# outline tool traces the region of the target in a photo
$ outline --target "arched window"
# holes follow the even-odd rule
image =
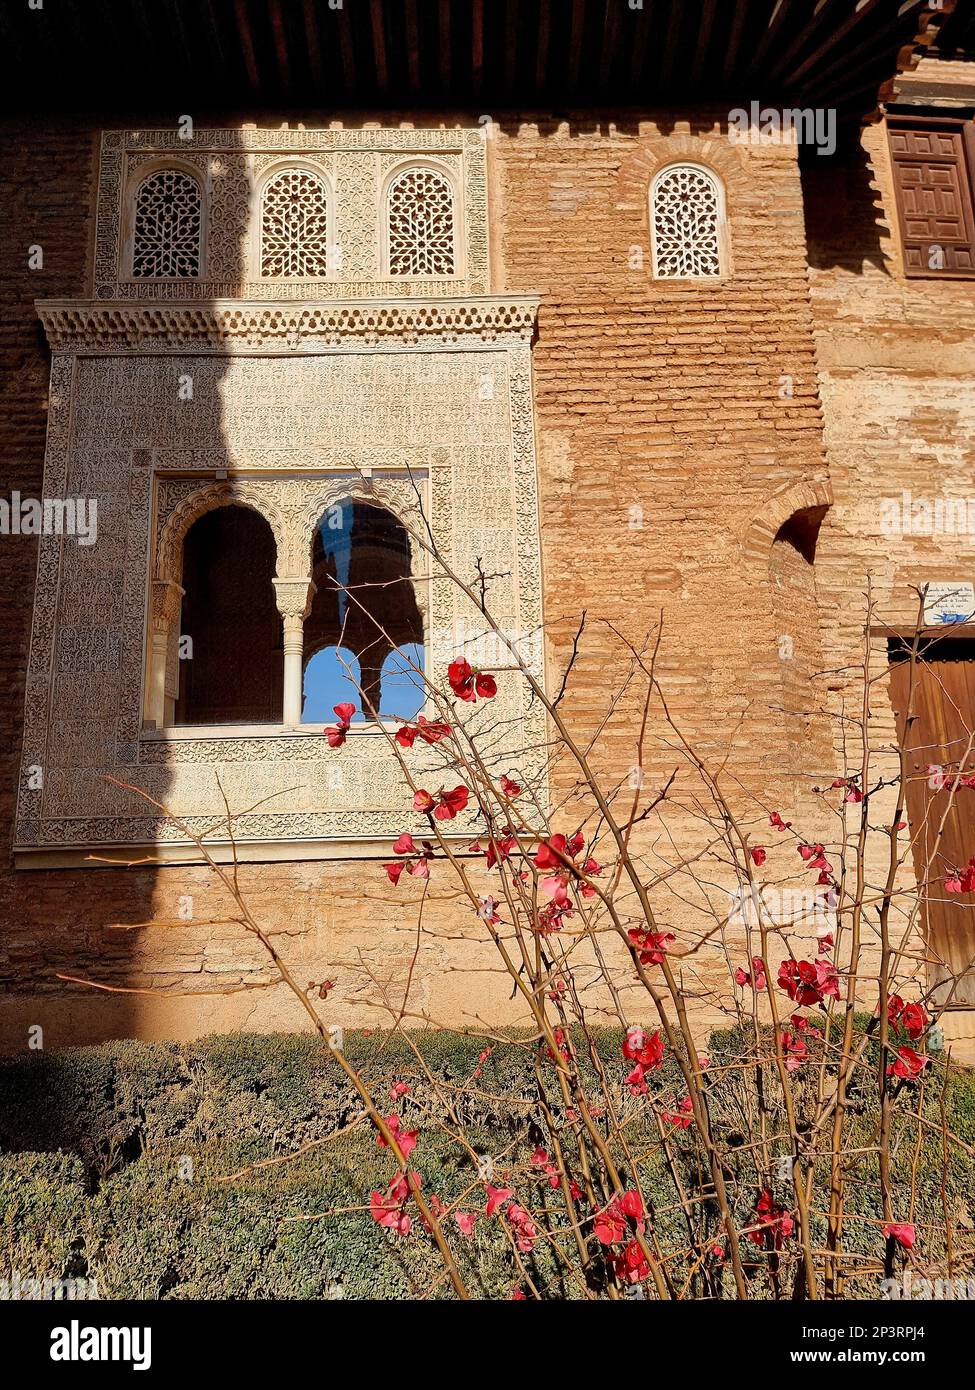
[[[163,169],[149,175],[140,183],[135,196],[133,232],[132,277],[150,279],[196,277],[201,273],[202,197],[199,183],[191,174],[179,169]]]
[[[329,197],[326,182],[314,172],[300,168],[288,168],[276,173],[265,186],[261,206],[260,274],[263,278],[326,278],[329,266]]]
[[[386,214],[387,219],[388,272],[390,276],[431,277],[454,275],[456,259],[455,246],[455,210],[452,184],[447,175],[433,167],[417,166],[405,170],[394,178],[388,189]]]
[[[179,690],[175,716],[178,724],[282,722],[283,665],[282,621],[277,608],[273,583],[276,561],[275,539],[267,521],[250,508],[229,504],[206,513],[189,527],[184,539],[182,581],[184,592],[180,633]]]
[[[341,650],[351,653],[358,665],[358,689],[342,697],[357,704],[359,720],[384,717],[412,718],[422,705],[421,677],[409,667],[414,684],[405,683],[404,657],[423,671],[423,625],[411,579],[411,552],[407,530],[391,512],[369,503],[348,500],[330,507],[318,521],[312,549],[312,578],[317,588],[304,628],[303,658],[306,698],[312,686],[312,664],[317,652]],[[302,722],[332,721],[333,699],[321,708],[307,700]],[[321,671],[330,691],[337,679],[329,666]],[[348,672],[339,665],[340,673],[348,680]]]
[[[724,274],[726,261],[723,188],[715,175],[701,166],[690,164],[674,164],[660,171],[654,179],[650,193],[650,214],[654,275],[660,278],[715,278]]]
[[[409,643],[389,654],[384,661],[380,677],[380,716],[384,718],[414,720],[422,709],[425,701],[425,692],[422,674],[424,667],[424,649],[421,643]]]
[[[335,723],[334,707],[345,702],[356,706],[354,721],[361,721],[364,717],[361,711],[361,672],[358,660],[349,647],[330,645],[321,648],[311,656],[304,668],[301,723]]]

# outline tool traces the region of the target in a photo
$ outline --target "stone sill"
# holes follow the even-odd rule
[[[325,739],[325,727],[335,727],[337,722],[334,716],[330,724],[304,724],[294,727],[266,723],[246,724],[190,725],[168,726],[161,729],[145,726],[140,732],[140,740],[158,743],[193,741],[209,741],[215,739],[252,739],[257,738],[280,739],[293,737]],[[369,721],[351,725],[347,732],[347,737],[378,736],[384,733],[393,734],[403,725],[403,721]]]
[[[194,845],[184,841],[142,844],[34,847],[14,846],[13,857],[15,870],[87,869],[126,868],[145,870],[169,866],[201,866],[207,862]],[[239,863],[305,863],[340,860],[352,862],[390,861],[395,859],[392,838],[378,839],[238,840],[233,847],[229,841],[207,840],[207,849],[213,861],[220,864]],[[451,850],[459,858],[475,858],[466,851],[472,835],[469,830],[464,834],[443,837],[458,842]]]

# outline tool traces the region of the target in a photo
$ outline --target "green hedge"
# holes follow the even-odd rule
[[[396,1239],[360,1210],[313,1219],[337,1208],[362,1208],[391,1175],[390,1157],[365,1123],[346,1129],[360,1111],[356,1096],[320,1041],[305,1035],[233,1035],[208,1038],[189,1045],[121,1043],[18,1058],[0,1064],[0,1217],[3,1264],[23,1278],[95,1278],[102,1298],[288,1299],[329,1297],[398,1299],[452,1294],[430,1241]],[[455,1101],[475,1150],[497,1152],[516,1141],[511,1160],[524,1162],[541,1133],[532,1126],[531,1109],[493,1103],[481,1093],[528,1099],[533,1095],[532,1052],[515,1038],[494,1048],[477,1081],[472,1079],[483,1043],[433,1031],[414,1036],[433,1075],[459,1088]],[[348,1033],[345,1053],[372,1083],[382,1103],[393,1080],[406,1079],[429,1116],[411,1162],[422,1175],[424,1190],[450,1202],[472,1181],[469,1157],[433,1122],[443,1107],[403,1037]],[[508,1297],[514,1280],[509,1249],[498,1223],[479,1220],[473,1241],[452,1240],[468,1286],[480,1297]],[[941,1219],[939,1140],[932,1132],[921,1157],[918,1221]],[[968,1076],[953,1080],[947,1092],[948,1122],[968,1143],[975,1143],[975,1082]],[[657,1152],[640,1169],[645,1192],[661,1207],[673,1207],[673,1192]],[[541,1241],[529,1261],[549,1297],[573,1296]],[[975,1165],[964,1157],[952,1161],[948,1196],[962,1202],[975,1181]],[[622,1077],[621,1034],[608,1029],[598,1037],[598,1049],[612,1077]],[[243,1167],[314,1144],[301,1158],[249,1172],[232,1182],[219,1180]],[[682,1221],[676,1212],[657,1218],[661,1245],[683,1242]],[[875,1194],[867,1182],[853,1191],[850,1211],[879,1216]],[[868,1104],[853,1106],[849,1144],[860,1142],[872,1123]],[[879,1238],[876,1227],[851,1225],[852,1239],[875,1252]],[[730,1034],[711,1039],[716,1062],[732,1055],[736,1039]],[[721,1096],[715,1091],[712,1114],[730,1135]],[[657,1078],[665,1090],[678,1087],[671,1061]],[[535,1203],[546,1200],[550,1189],[538,1185],[530,1193]],[[483,1205],[483,1196],[474,1192],[468,1206]]]

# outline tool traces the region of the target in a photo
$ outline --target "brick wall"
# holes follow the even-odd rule
[[[886,523],[886,499],[971,496],[975,449],[975,283],[961,280],[909,279],[904,276],[886,127],[873,123],[829,165],[809,167],[804,176],[810,259],[810,281],[830,475],[835,501],[822,526],[816,568],[826,665],[836,673],[862,663],[869,577],[876,624],[913,625],[918,615],[917,587],[928,581],[975,580],[970,536],[897,534]],[[896,746],[897,734],[885,685],[886,641],[873,640],[872,672],[879,677],[872,737],[877,772],[895,773],[895,760],[884,751]],[[970,1013],[945,1015],[946,1034],[975,1056],[975,1027]],[[830,693],[835,714],[847,683],[839,674]],[[869,866],[875,883],[884,881],[886,865],[878,859]]]
[[[795,511],[823,505],[827,497],[800,179],[791,147],[733,148],[707,116],[693,123],[667,114],[641,123],[501,121],[491,137],[493,255],[499,290],[542,292],[535,375],[547,618],[552,679],[559,679],[583,607],[589,621],[564,704],[576,733],[587,740],[600,729],[632,661],[627,641],[640,646],[664,615],[657,669],[675,719],[705,758],[727,760],[726,789],[758,826],[772,809],[807,811],[809,776],[828,764],[832,751],[783,664],[781,637],[791,636],[800,670],[819,665],[821,633],[808,621],[809,577],[794,560],[773,561],[773,539]],[[77,1042],[108,1033],[177,1036],[236,1026],[295,1028],[302,1022],[292,1001],[265,987],[270,975],[238,927],[220,922],[230,903],[206,869],[12,871],[9,848],[34,560],[33,541],[9,539],[0,548],[4,634],[1,720],[13,753],[0,774],[5,847],[0,879],[1,971],[11,988],[0,1004],[0,1031],[17,1046],[30,1022],[46,1023],[50,1043]],[[47,364],[31,305],[33,298],[84,294],[95,136],[84,129],[7,125],[0,134],[0,157],[16,195],[13,224],[3,241],[5,391],[0,436],[11,487],[40,491]],[[414,952],[416,885],[392,891],[375,863],[244,865],[241,881],[255,909],[296,959],[299,978],[337,980],[330,1018],[343,1023],[383,1022],[382,993],[398,1006]],[[646,188],[657,167],[688,156],[714,166],[726,181],[733,275],[720,283],[662,283],[651,278]],[[476,1011],[499,1021],[516,1016],[490,950],[478,945],[469,910],[444,886],[427,907],[424,922],[435,934],[416,965],[411,1006],[435,1020],[456,1022]],[[610,785],[635,763],[643,696],[634,685],[599,736],[594,761]],[[665,884],[660,901],[667,926],[691,934],[728,909],[725,889],[685,904]],[[672,828],[682,852],[703,843],[692,777],[685,766],[673,792]],[[654,789],[681,760],[657,712],[645,742],[644,773]],[[639,827],[649,873],[674,856],[655,827]],[[98,994],[57,981],[59,972],[156,994]],[[706,1021],[706,992],[718,976],[690,961],[688,982]],[[572,829],[574,770],[560,763],[554,775]],[[30,242],[45,246],[44,272],[24,270]],[[180,898],[194,897],[194,924],[180,923]],[[798,608],[794,632],[779,631]],[[377,977],[362,979],[360,956]]]

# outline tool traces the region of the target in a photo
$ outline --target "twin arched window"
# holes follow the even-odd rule
[[[650,188],[650,217],[654,275],[658,278],[677,278],[682,279],[717,278],[727,273],[727,252],[723,187],[717,177],[708,169],[695,163],[670,164],[658,172]]]
[[[381,506],[350,500],[328,508],[315,529],[308,576],[315,585],[299,638],[301,664],[295,668],[295,695],[300,701],[299,724],[334,724],[333,705],[350,701],[355,707],[354,721],[414,718],[424,703],[424,627],[411,576],[411,550],[408,532],[396,516]],[[206,512],[190,525],[183,540],[180,578],[182,597],[179,629],[168,632],[167,705],[154,711],[158,724],[203,725],[288,722],[288,645],[276,594],[277,549],[268,520],[247,505],[228,503]]]
[[[276,170],[263,187],[260,202],[258,272],[261,279],[325,279],[340,259],[330,251],[335,240],[334,213],[327,179],[312,170],[296,165]],[[382,208],[383,274],[392,277],[430,278],[454,276],[457,272],[455,186],[447,173],[431,165],[410,165],[395,173],[387,187]],[[203,253],[203,195],[199,179],[182,168],[169,168],[149,173],[137,187],[134,202],[132,261],[132,277],[142,279],[195,278],[201,276]]]

